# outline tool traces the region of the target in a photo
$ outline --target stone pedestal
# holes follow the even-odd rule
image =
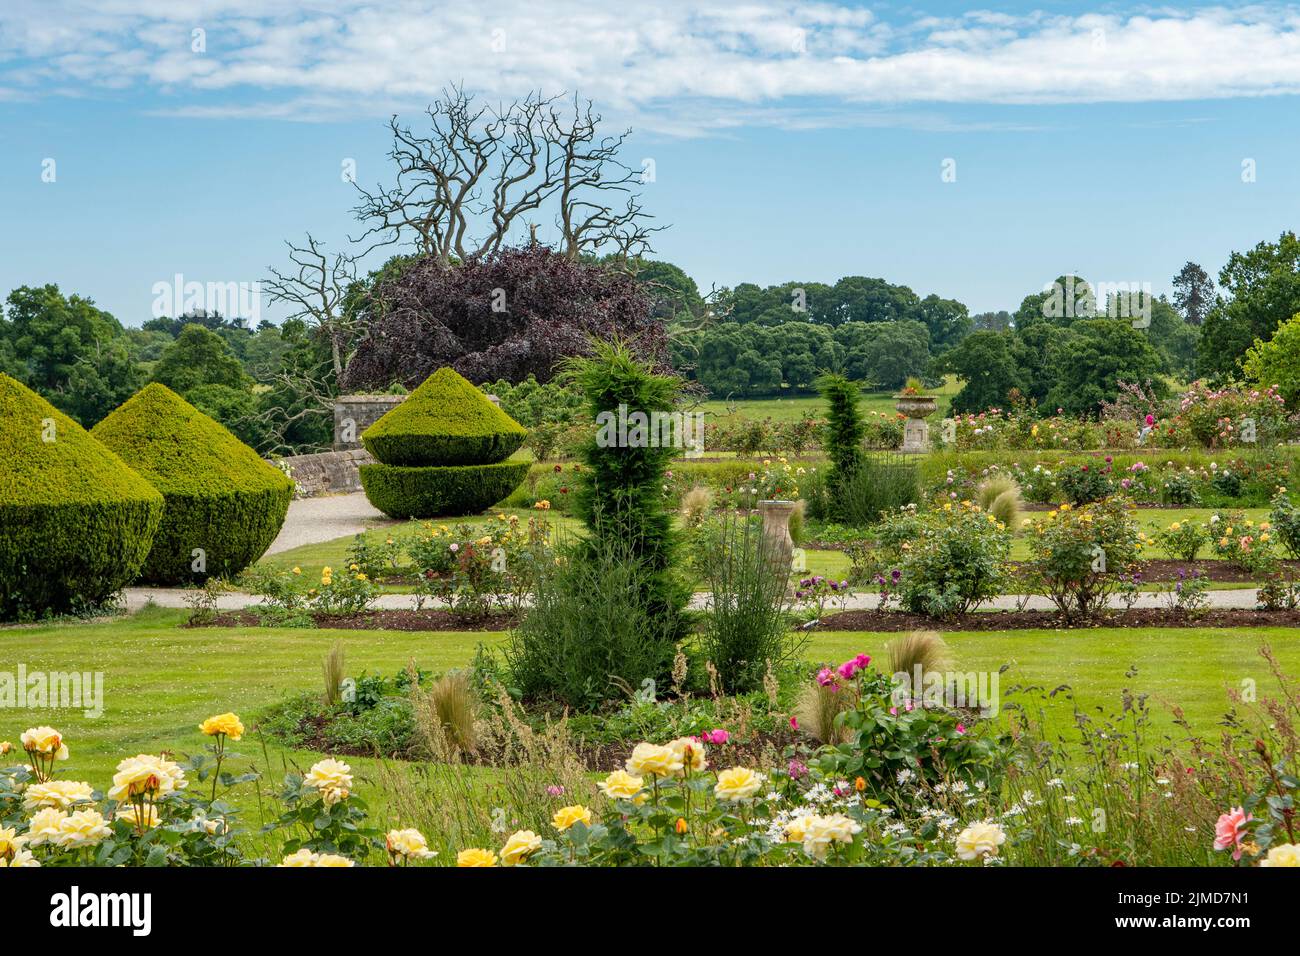
[[[344,395],[336,400],[334,410],[334,436],[333,447],[337,452],[362,448],[361,435],[367,428],[390,410],[406,399],[405,395]]]
[[[923,453],[930,450],[929,431],[925,417],[934,413],[937,407],[937,399],[932,396],[908,395],[897,395],[896,400],[896,410],[906,416],[901,453]]]
[[[796,502],[785,500],[759,500],[758,507],[763,519],[763,529],[764,545],[774,566],[782,569],[782,573],[789,574],[794,544],[790,534],[789,525],[790,518],[796,506]]]
[[[914,419],[908,418],[904,425],[903,442],[900,450],[904,453],[924,453],[930,449],[928,430],[928,424],[922,419]]]

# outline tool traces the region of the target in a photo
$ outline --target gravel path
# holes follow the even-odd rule
[[[360,533],[372,527],[401,524],[386,517],[369,503],[363,491],[348,494],[302,499],[291,501],[286,519],[279,534],[266,553],[273,554],[303,545],[323,542]]]
[[[126,603],[128,611],[138,610],[151,600],[158,606],[176,608],[186,607],[183,590],[170,588],[127,588]],[[1207,591],[1210,606],[1216,608],[1236,608],[1253,609],[1256,605],[1256,589],[1230,590]],[[376,599],[374,607],[385,610],[410,609],[415,607],[415,596],[407,594],[382,594]],[[246,593],[234,592],[220,596],[217,606],[223,610],[237,610],[257,604],[261,599]],[[876,608],[877,600],[876,596],[858,596],[850,599],[842,606],[838,603],[826,607],[826,614],[841,610],[868,610]],[[1167,603],[1166,595],[1148,592],[1140,595],[1133,607],[1139,608],[1166,607]],[[1002,596],[986,604],[986,608],[1015,610],[1017,606],[1016,597]],[[1026,610],[1049,610],[1054,607],[1048,599],[1032,595],[1025,606]],[[698,608],[706,607],[708,595],[696,593],[691,606]],[[424,606],[428,608],[441,606],[438,602],[426,598]],[[1123,607],[1118,601],[1111,601],[1111,607]]]
[[[388,518],[371,506],[362,491],[350,494],[303,499],[291,502],[286,520],[279,534],[268,550],[268,554],[281,552],[306,544],[319,543],[359,533],[373,527],[398,525],[402,523]],[[150,601],[162,607],[185,608],[185,590],[173,588],[129,588],[124,592],[128,611],[138,610]],[[1252,587],[1244,589],[1207,591],[1209,606],[1219,608],[1255,608],[1257,592]],[[236,610],[259,603],[259,598],[239,591],[221,596],[218,603],[220,610]],[[375,607],[382,609],[409,609],[415,606],[414,596],[405,594],[383,594],[376,600]],[[860,595],[849,599],[844,605],[834,604],[828,610],[863,610],[875,608],[877,601],[875,596]],[[1140,608],[1163,607],[1167,599],[1164,595],[1150,592],[1141,594],[1134,606]],[[1010,610],[1017,609],[1017,599],[1012,596],[1002,596],[989,603],[987,607]],[[1029,610],[1048,610],[1053,606],[1046,598],[1033,596],[1024,607]],[[704,607],[708,596],[696,593],[692,602],[693,607]],[[436,602],[427,599],[424,607],[437,607]]]

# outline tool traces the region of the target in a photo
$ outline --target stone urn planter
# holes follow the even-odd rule
[[[789,528],[790,518],[796,506],[796,502],[788,500],[760,500],[757,504],[763,520],[764,547],[768,550],[773,566],[783,569],[788,573],[791,563],[794,545]]]
[[[904,427],[903,445],[900,450],[904,453],[923,453],[930,449],[928,427],[925,418],[937,411],[937,398],[933,396],[906,394],[895,395],[896,401],[896,410],[907,417]]]

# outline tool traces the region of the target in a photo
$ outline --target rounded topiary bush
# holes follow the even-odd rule
[[[368,499],[377,509],[394,518],[453,516],[477,513],[509,496],[528,474],[529,461],[505,461],[522,443],[528,431],[493,404],[482,392],[449,367],[431,374],[403,403],[387,413],[363,433],[361,441],[378,462],[362,465],[359,476]]]
[[[104,602],[137,575],[150,549],[163,512],[163,497],[145,480],[84,429],[15,379],[0,373],[0,621],[81,610]]]
[[[526,478],[530,465],[529,461],[507,461],[491,464],[451,466],[397,466],[370,462],[360,466],[360,478],[368,500],[377,508],[392,518],[423,518],[475,514],[506,498]]]
[[[256,561],[273,541],[282,526],[294,488],[290,479],[236,438],[231,432],[159,383],[146,386],[97,425],[91,432],[159,490],[166,502],[161,523],[140,576],[148,582],[168,584],[203,580],[210,576],[231,576]]]
[[[382,417],[362,434],[362,443],[378,461],[393,465],[462,465],[500,462],[519,449],[527,435],[527,430],[489,400],[481,391],[451,368],[443,368],[434,373],[401,403]]]

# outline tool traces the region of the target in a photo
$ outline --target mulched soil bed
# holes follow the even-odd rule
[[[1068,622],[1056,610],[995,611],[973,613],[942,621],[897,611],[858,610],[834,613],[822,619],[815,629],[833,631],[878,631],[885,632],[927,630],[958,631],[994,631],[1028,629],[1060,629],[1166,627],[1259,627],[1300,626],[1300,610],[1263,611],[1248,609],[1214,608],[1195,615],[1168,608],[1136,608],[1124,611],[1110,611],[1083,622]]]
[[[518,622],[515,616],[506,612],[495,612],[483,618],[468,620],[441,609],[416,611],[412,609],[391,609],[340,615],[316,614],[314,620],[317,627],[340,629],[413,631],[504,631]],[[190,626],[229,627],[258,626],[259,618],[250,610],[220,612],[210,623]]]
[[[708,745],[707,754],[711,770],[719,770],[737,766],[756,766],[773,753],[781,754],[784,748],[797,742],[793,733],[788,730],[772,734],[755,734],[743,743],[730,742],[720,746]],[[297,729],[302,736],[294,745],[311,751],[339,756],[377,757],[373,748],[343,745],[326,741],[325,731],[329,721],[327,717],[320,715],[304,720]],[[605,773],[624,768],[636,742],[624,741],[602,744],[586,744],[575,740],[575,749],[589,772]],[[402,752],[381,755],[385,757],[406,760],[420,759],[417,753]],[[481,755],[467,754],[463,758],[467,764],[484,765]]]

